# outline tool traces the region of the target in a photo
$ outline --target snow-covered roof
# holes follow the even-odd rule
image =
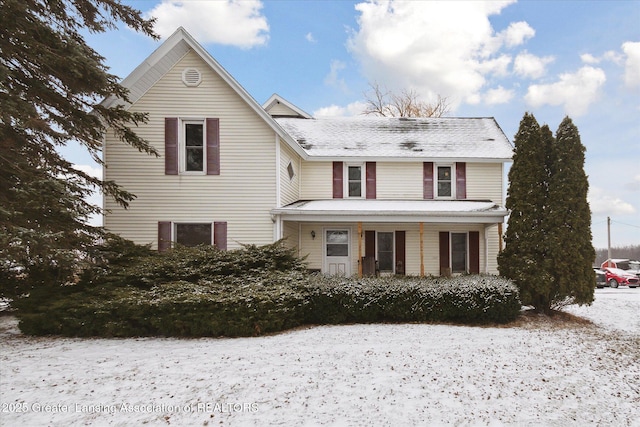
[[[376,159],[416,159],[487,161],[510,161],[513,154],[513,147],[497,123],[494,118],[401,118],[379,117],[342,117],[334,118],[299,119],[295,118],[276,118],[277,123],[297,142],[312,159],[356,158]]]
[[[282,215],[284,219],[303,221],[327,221],[336,222],[349,221],[372,222],[456,222],[489,223],[502,222],[508,211],[491,201],[449,200],[386,200],[354,199],[331,199],[327,200],[299,201],[280,208],[273,209],[271,213],[275,215]]]

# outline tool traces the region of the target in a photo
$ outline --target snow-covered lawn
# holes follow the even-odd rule
[[[24,337],[17,331],[14,317],[0,316],[1,426],[142,425],[196,426],[201,425],[365,425],[396,426],[417,425],[618,426],[640,426],[640,289],[598,289],[592,307],[570,307],[566,310],[594,322],[557,320],[530,316],[508,327],[469,327],[421,324],[385,324],[309,327],[267,337],[228,339],[81,339]]]

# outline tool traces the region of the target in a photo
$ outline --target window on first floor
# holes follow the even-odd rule
[[[175,223],[175,242],[182,245],[191,247],[204,244],[207,245],[211,245],[213,240],[212,227],[212,223]]]
[[[377,251],[378,267],[381,272],[394,272],[394,232],[377,232]]]
[[[171,249],[173,242],[185,246],[210,245],[214,245],[221,250],[227,250],[227,222],[182,222],[158,221],[158,250],[162,252]]]
[[[344,257],[349,256],[349,234],[348,230],[326,230],[326,256],[337,256]]]
[[[467,233],[451,233],[451,271],[454,273],[464,273],[468,271],[467,264]]]

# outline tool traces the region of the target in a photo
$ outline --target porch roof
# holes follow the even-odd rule
[[[502,223],[508,212],[505,208],[498,205],[491,201],[453,200],[398,200],[333,199],[325,200],[298,201],[284,207],[276,208],[271,211],[271,215],[280,215],[283,220],[310,222],[394,222],[415,223],[419,222],[430,223],[482,223],[487,224]]]

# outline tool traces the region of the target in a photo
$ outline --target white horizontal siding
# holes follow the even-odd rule
[[[281,147],[280,162],[280,175],[281,197],[281,206],[284,206],[294,202],[300,199],[300,156],[296,153],[284,142],[279,142]],[[295,174],[292,179],[289,177],[288,166],[291,162]]]
[[[277,102],[266,111],[273,116],[296,116],[299,114],[288,107],[278,102]]]
[[[315,162],[301,161],[301,186],[300,199],[305,200],[331,199],[333,196],[333,162]]]
[[[467,199],[484,200],[490,200],[498,204],[502,204],[503,192],[503,175],[501,163],[466,163],[466,173]]]
[[[399,199],[418,200],[423,198],[423,162],[409,163],[378,162],[376,166],[376,195],[377,199]]]
[[[149,112],[149,121],[135,129],[138,134],[149,141],[159,152],[160,158],[145,155],[118,141],[111,135],[107,136],[105,155],[105,178],[116,182],[137,196],[126,211],[108,199],[105,207],[112,212],[105,217],[105,228],[140,243],[157,242],[157,221],[226,221],[228,225],[228,248],[238,247],[240,243],[266,244],[273,241],[273,225],[269,213],[276,203],[276,153],[274,132],[237,94],[194,53],[189,53],[138,101],[131,107],[132,111]],[[164,117],[196,118],[201,119],[212,117],[220,119],[220,142],[221,172],[219,176],[168,176],[164,174]],[[202,83],[197,87],[187,87],[182,82],[182,71],[186,68],[198,68],[202,74]]]

